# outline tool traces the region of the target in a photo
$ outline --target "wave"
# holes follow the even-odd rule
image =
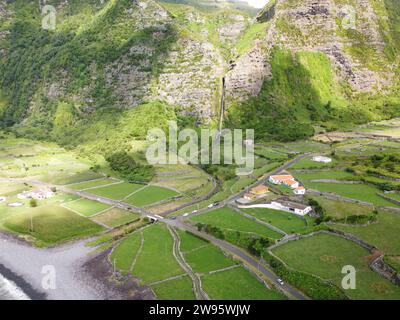
[[[0,274],[0,300],[30,300],[30,299],[23,291],[23,290],[18,287],[14,282],[9,280],[5,278]]]

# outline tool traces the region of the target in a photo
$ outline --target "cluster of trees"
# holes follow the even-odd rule
[[[112,170],[120,174],[119,175],[130,182],[146,182],[151,181],[155,174],[155,170],[153,166],[149,165],[145,165],[141,164],[125,151],[119,151],[108,156],[106,159],[110,166]]]
[[[374,210],[372,214],[368,215],[356,215],[348,216],[345,218],[338,219],[328,215],[325,210],[320,204],[317,200],[310,198],[308,203],[313,206],[314,210],[319,216],[315,222],[317,225],[321,225],[324,222],[336,222],[350,224],[359,225],[363,225],[368,223],[372,223],[377,221],[378,211]]]
[[[199,223],[197,225],[198,230],[211,234],[217,238],[223,240],[225,240],[241,247],[249,251],[253,256],[261,257],[262,253],[272,244],[271,239],[267,238],[250,235],[236,231],[223,230],[220,228],[211,225]]]

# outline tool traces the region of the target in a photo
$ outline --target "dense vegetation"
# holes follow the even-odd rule
[[[273,268],[274,272],[284,280],[288,282],[304,292],[308,296],[314,300],[348,300],[348,298],[338,287],[331,283],[325,282],[318,278],[308,274],[301,272],[289,269],[281,262],[272,256],[266,251],[265,251],[262,256],[264,260],[268,262],[271,267]]]
[[[265,249],[269,247],[272,243],[271,239],[247,234],[243,232],[238,231],[226,230],[221,229],[221,228],[206,224],[199,223],[196,225],[198,230],[208,233],[222,240],[225,240],[246,249],[253,255],[260,257]]]
[[[19,135],[39,139],[52,139],[64,145],[96,148],[106,155],[109,151],[106,145],[127,144],[127,140],[133,137],[142,139],[149,124],[158,125],[168,119],[179,119],[186,126],[194,126],[195,121],[181,117],[180,106],[170,106],[152,100],[152,94],[165,65],[165,56],[180,39],[188,37],[211,44],[220,52],[226,63],[236,59],[254,46],[254,41],[264,39],[270,22],[263,20],[251,24],[249,18],[255,15],[255,11],[242,2],[216,1],[168,0],[160,1],[162,7],[169,11],[172,22],[145,21],[145,27],[137,28],[135,19],[129,19],[125,12],[137,10],[129,0],[96,1],[92,0],[72,0],[57,13],[57,31],[42,30],[41,17],[37,1],[17,0],[6,4],[12,14],[10,19],[0,18],[0,31],[7,30],[6,36],[0,38],[0,126],[11,129]],[[265,81],[260,95],[243,103],[228,101],[231,106],[227,115],[227,125],[236,128],[254,128],[258,139],[296,140],[313,135],[316,126],[329,130],[345,128],[355,124],[398,115],[400,111],[400,101],[395,91],[379,92],[375,95],[354,94],[347,84],[339,83],[329,57],[322,53],[301,51],[296,53],[275,47],[271,58],[272,80]],[[360,44],[347,49],[362,63],[372,61],[370,68],[378,68],[387,61],[397,62],[400,43],[399,3],[394,0],[383,0],[374,2],[374,8],[379,18],[379,32],[383,35],[386,45],[383,60],[377,59],[376,52],[370,57],[371,50],[363,45],[363,39],[359,33],[341,30],[343,36]],[[148,86],[148,93],[143,93],[145,104],[136,106],[138,110],[129,110],[113,86],[115,79],[110,81],[108,66],[120,63],[122,59],[137,67],[138,72],[150,72],[150,78],[144,86]],[[231,16],[242,16],[245,27],[236,40],[222,41],[217,31],[235,21]],[[297,32],[282,19],[277,22],[277,28],[283,32]],[[153,54],[130,53],[133,46],[150,48]],[[161,29],[165,36],[154,37]],[[59,6],[63,1],[57,0],[51,4]],[[296,1],[291,1],[290,6],[296,5]],[[140,64],[146,60],[146,67]],[[219,93],[214,95],[217,102]],[[273,2],[264,11],[268,11]],[[388,19],[382,18],[388,14]]]
[[[117,152],[110,155],[106,159],[112,169],[120,174],[124,178],[131,182],[140,181],[151,181],[155,173],[154,168],[149,165],[142,165],[139,163],[131,156],[127,153],[123,151]]]

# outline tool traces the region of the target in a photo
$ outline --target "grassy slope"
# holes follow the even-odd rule
[[[304,239],[284,245],[275,249],[274,253],[282,259],[291,267],[303,272],[310,273],[331,281],[340,287],[343,277],[342,268],[347,265],[352,265],[357,269],[356,280],[357,289],[345,291],[353,299],[399,299],[400,295],[400,289],[376,273],[370,270],[365,258],[370,255],[368,251],[347,240],[334,236],[322,234],[313,237]]]
[[[348,226],[335,226],[335,228],[351,233],[359,237],[365,241],[374,245],[385,254],[392,255],[400,255],[400,238],[398,228],[400,224],[400,216],[395,213],[380,212],[378,216],[378,222],[379,223],[364,227]]]

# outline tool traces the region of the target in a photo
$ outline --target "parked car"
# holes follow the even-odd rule
[[[279,279],[277,280],[280,285],[283,286],[284,285],[284,281],[281,279]]]

